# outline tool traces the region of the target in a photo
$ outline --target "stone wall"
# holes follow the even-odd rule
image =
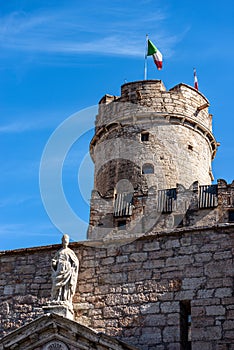
[[[73,299],[76,320],[96,330],[118,337],[142,350],[183,349],[184,333],[184,305],[190,305],[192,318],[191,335],[192,349],[215,350],[234,349],[234,335],[233,258],[234,224],[226,224],[211,228],[193,229],[178,228],[172,232],[153,232],[126,244],[116,242],[108,245],[100,242],[73,243],[70,245],[80,259],[80,269],[76,294]],[[0,280],[1,336],[42,314],[42,306],[50,296],[51,283],[50,278],[50,264],[51,258],[60,246],[52,246],[1,252],[0,257]]]
[[[178,183],[188,189],[196,180],[201,185],[210,185],[213,179],[211,167],[211,161],[215,156],[218,145],[212,133],[212,119],[208,111],[209,102],[200,92],[184,84],[179,84],[167,92],[161,80],[142,81],[124,84],[119,98],[109,96],[105,97],[100,101],[99,112],[96,118],[96,131],[90,145],[90,152],[95,164],[94,187],[94,198],[91,202],[91,209],[89,237],[96,239],[98,227],[92,233],[92,227],[95,219],[91,214],[100,211],[96,198],[98,192],[102,201],[113,198],[119,181],[126,180],[132,186],[135,197],[151,188],[158,190],[174,188]],[[144,174],[144,168],[146,164],[154,170],[149,174]],[[108,225],[112,218],[109,212],[103,211],[103,216],[109,216]],[[148,139],[141,138],[144,133],[148,133]],[[102,205],[104,210],[110,205]]]
[[[187,187],[196,181],[203,185],[211,183],[211,160],[215,155],[217,144],[212,134],[212,127],[211,120],[208,110],[209,103],[204,96],[192,88],[184,84],[180,84],[169,91],[162,89],[162,81],[144,81],[126,84],[122,86],[122,93],[120,98],[106,104],[100,103],[99,113],[96,118],[96,132],[91,144],[91,154],[95,163],[95,184],[99,182],[100,170],[111,161],[118,159],[126,159],[132,161],[141,169],[145,162],[149,162],[154,166],[155,174],[154,184],[161,188],[170,188],[179,183]],[[149,132],[149,140],[145,142],[140,141],[143,130]],[[125,174],[129,173],[129,169],[125,168]],[[113,180],[112,189],[117,184]],[[176,108],[178,103],[181,109]],[[198,109],[205,106],[202,110]]]
[[[147,232],[150,232],[153,228],[158,231],[167,229],[171,231],[178,227],[205,227],[234,222],[234,180],[231,184],[227,184],[225,180],[219,179],[217,185],[199,186],[196,181],[187,189],[183,186],[179,184],[173,189],[175,198],[171,198],[169,189],[159,191],[154,187],[147,188],[148,177],[154,177],[154,174],[147,175],[141,175],[141,182],[139,175],[138,182],[144,191],[135,190],[133,196],[132,203],[133,207],[132,214],[128,216],[117,218],[113,216],[115,202],[113,192],[103,198],[98,191],[93,191],[90,210],[90,223],[88,233],[88,238],[96,239],[125,238],[136,238]],[[118,219],[126,219],[126,226],[125,230],[118,228]]]
[[[199,181],[200,184],[205,185],[211,184],[211,165],[212,151],[209,144],[200,133],[197,133],[192,130],[181,125],[174,125],[167,122],[161,125],[154,124],[137,126],[123,125],[119,125],[118,129],[118,133],[114,130],[105,134],[99,142],[95,145],[95,151],[93,151],[93,156],[95,160],[95,189],[99,190],[99,183],[103,181],[101,177],[106,168],[106,174],[109,173],[109,164],[114,161],[121,160],[132,161],[141,172],[145,163],[153,164],[154,170],[155,178],[147,184],[149,186],[156,185],[159,189],[175,187],[178,182],[188,187],[195,181]],[[126,166],[121,176],[127,179],[136,175]],[[145,131],[149,132],[149,142],[141,142],[141,131]],[[110,175],[113,180],[111,184],[112,191],[117,185],[114,167]]]

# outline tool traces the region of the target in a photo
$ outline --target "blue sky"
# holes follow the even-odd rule
[[[234,7],[232,0],[210,1],[138,0],[113,1],[101,0],[96,1],[24,0],[0,1],[0,135],[1,157],[0,200],[0,250],[51,244],[60,242],[61,233],[51,221],[45,209],[40,195],[39,180],[39,171],[42,154],[49,137],[62,122],[75,113],[87,108],[91,111],[95,111],[95,106],[103,95],[107,93],[118,95],[123,82],[143,79],[145,40],[146,33],[164,55],[164,67],[162,71],[157,71],[152,61],[148,58],[148,79],[162,79],[168,89],[181,82],[193,85],[193,66],[197,69],[199,89],[210,101],[210,111],[213,115],[213,127],[216,138],[221,144],[213,168],[215,179],[224,178],[229,183],[234,179],[233,134],[233,58],[234,54],[233,41],[234,27],[233,23]],[[88,143],[92,135],[91,126],[95,117],[91,113],[81,112],[80,117],[88,121],[88,126],[71,149],[64,162],[63,175],[64,192],[67,200],[74,211],[84,222],[88,223],[89,209],[88,201],[92,185],[92,170],[87,159]],[[77,236],[72,239],[85,240],[85,225],[81,225],[77,230]],[[82,171],[79,170],[82,162]]]

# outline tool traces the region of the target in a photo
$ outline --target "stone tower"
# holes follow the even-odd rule
[[[200,185],[210,185],[213,179],[211,167],[211,163],[215,156],[218,145],[212,133],[212,115],[208,113],[209,102],[200,92],[185,84],[180,84],[167,91],[162,81],[158,80],[148,80],[126,83],[121,88],[121,97],[106,95],[99,101],[99,110],[96,120],[95,134],[90,145],[90,153],[95,165],[94,189],[92,193],[88,239],[110,238],[118,236],[126,237],[126,229],[129,237],[134,236],[147,232],[162,210],[160,202],[165,201],[165,192],[172,199],[175,194],[175,189],[179,184],[185,188],[190,188],[196,183]],[[148,221],[152,224],[147,228]]]
[[[234,350],[233,255],[234,229],[234,181],[228,185],[225,180],[219,179],[216,184],[212,184],[211,162],[218,146],[212,134],[211,117],[208,113],[208,102],[204,96],[183,83],[166,92],[161,80],[136,82],[123,85],[120,97],[106,95],[101,99],[96,124],[95,136],[91,142],[90,151],[95,164],[95,183],[92,195],[89,232],[90,242],[72,242],[67,249],[68,240],[65,234],[62,250],[56,245],[0,252],[0,350],[70,349],[135,350]],[[61,284],[61,265],[68,254],[65,264],[66,280],[69,284]],[[77,271],[79,260],[78,288],[74,288]],[[51,256],[54,276],[51,282]],[[67,270],[73,272],[68,281]]]

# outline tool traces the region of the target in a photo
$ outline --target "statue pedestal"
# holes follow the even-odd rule
[[[44,306],[43,307],[44,313],[54,313],[72,320],[74,319],[74,315],[73,306],[67,303],[59,302],[51,302]]]

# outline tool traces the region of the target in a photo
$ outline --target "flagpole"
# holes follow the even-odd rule
[[[147,80],[147,54],[148,40],[148,34],[146,34],[146,44],[145,53],[144,68],[144,80]]]

